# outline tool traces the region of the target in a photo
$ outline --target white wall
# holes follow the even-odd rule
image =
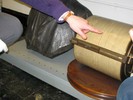
[[[94,15],[97,15],[109,18],[123,22],[128,23],[133,25],[133,0],[78,0],[78,1],[91,10]]]
[[[78,0],[78,1],[89,9],[91,10],[94,15],[97,15],[105,17],[116,20],[123,22],[128,23],[133,25],[133,0]],[[31,8],[27,6],[22,3],[18,2],[20,0],[3,0],[3,5],[2,3],[3,7],[4,7],[15,10],[16,11],[21,12],[27,14],[29,13],[30,9]]]

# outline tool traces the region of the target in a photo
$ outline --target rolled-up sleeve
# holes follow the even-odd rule
[[[60,0],[20,0],[28,4],[34,8],[40,11],[49,15],[53,17],[59,22],[59,20],[58,20],[61,15],[67,11],[70,11],[70,9],[65,6]]]

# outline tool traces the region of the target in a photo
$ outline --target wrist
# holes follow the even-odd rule
[[[64,21],[68,21],[66,20],[71,16],[75,14],[71,11],[68,11],[63,17]]]

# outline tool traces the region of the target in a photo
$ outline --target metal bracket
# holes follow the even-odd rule
[[[84,41],[80,40],[76,38],[74,38],[70,41],[74,44],[77,45],[92,51],[100,54],[113,59],[123,63],[127,63],[128,61],[128,64],[132,64],[133,62],[133,54],[132,56],[130,55],[131,56],[126,56],[112,51],[98,46]]]

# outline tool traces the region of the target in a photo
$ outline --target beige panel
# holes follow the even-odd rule
[[[31,8],[30,6],[23,4],[25,3],[20,2],[20,0],[2,0],[2,6],[9,9],[19,12],[26,14],[29,14],[29,12]]]

